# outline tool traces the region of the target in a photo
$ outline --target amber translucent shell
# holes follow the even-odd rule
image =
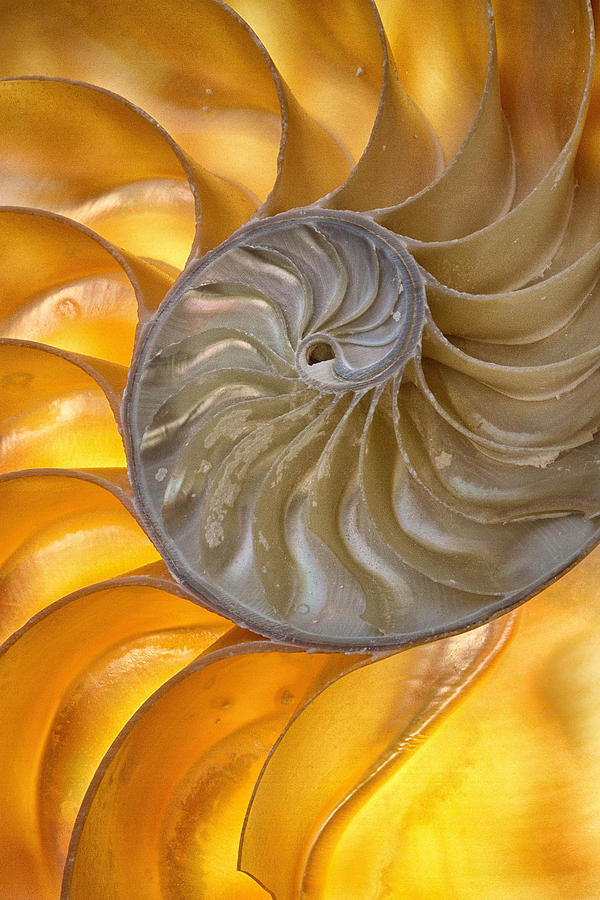
[[[239,0],[135,0],[119,5],[90,0],[23,0],[0,9],[0,693],[0,896],[16,900],[224,900],[545,899],[599,897],[600,779],[600,558],[596,550],[517,612],[499,616],[581,556],[596,539],[600,498],[599,427],[600,83],[592,66],[595,5],[581,0],[327,0]],[[185,366],[167,332],[183,296],[194,292],[202,317],[217,298],[201,282],[204,270],[259,235],[271,246],[246,250],[240,277],[290,276],[269,301],[264,282],[224,327],[245,336],[216,342],[213,327],[177,339],[204,342],[199,391],[239,367],[267,426],[277,404],[306,419],[304,430],[279,436],[281,479],[246,520],[245,558],[214,563],[211,575],[178,571],[174,557],[197,457],[186,442],[162,460],[169,419],[151,423]],[[269,570],[282,529],[294,536],[296,556]],[[289,286],[297,282],[316,304],[294,320]],[[189,533],[222,547],[217,516]],[[285,247],[275,246],[277,222],[295,223]],[[343,269],[367,291],[350,302]],[[311,567],[309,547],[311,528],[322,543]],[[256,468],[243,491],[261,484]],[[347,237],[360,226],[367,244]],[[281,639],[266,640],[241,624]]]

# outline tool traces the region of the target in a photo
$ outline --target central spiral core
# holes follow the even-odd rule
[[[291,244],[295,244],[297,273],[312,270],[314,278],[307,288],[314,314],[307,320],[295,353],[297,374],[308,384],[325,391],[339,391],[367,389],[401,371],[419,346],[424,322],[425,297],[422,279],[415,262],[395,236],[362,224],[358,215],[348,219],[320,215],[306,218],[291,225],[284,222],[269,234],[269,246],[285,255],[289,264]]]

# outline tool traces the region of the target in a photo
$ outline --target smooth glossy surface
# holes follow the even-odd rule
[[[544,468],[520,466],[512,486],[459,494],[465,517],[554,498],[554,513],[568,496],[591,514],[598,495],[593,466],[569,473],[563,462],[592,448],[597,360],[600,169],[600,73],[591,74],[590,8],[584,0],[493,0],[440,0],[280,0],[233,0],[239,16],[218,0],[131,0],[127,6],[91,0],[22,0],[1,5],[0,36],[3,81],[0,93],[0,200],[19,206],[0,209],[1,446],[0,624],[5,641],[0,650],[0,895],[16,900],[131,900],[231,899],[393,900],[594,898],[600,896],[599,550],[515,614],[473,631],[388,655],[309,653],[260,639],[207,610],[172,578],[139,521],[124,463],[120,409],[138,323],[143,329],[189,260],[190,268],[256,213],[255,221],[308,204],[358,211],[404,238],[409,254],[424,268],[430,317],[422,356],[431,392],[449,415],[441,435],[460,434],[461,445],[486,457],[485,484],[498,461],[493,444],[508,427],[511,451],[531,458],[540,435],[552,434],[559,456]],[[451,465],[432,473],[431,486],[457,486]],[[474,382],[482,404],[474,407],[462,386]],[[447,606],[427,613],[443,621]]]

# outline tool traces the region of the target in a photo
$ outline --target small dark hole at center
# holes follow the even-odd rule
[[[305,357],[309,366],[314,364],[334,359],[335,355],[330,345],[325,342],[317,342],[310,346]]]

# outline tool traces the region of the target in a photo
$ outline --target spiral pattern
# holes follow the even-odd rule
[[[516,613],[496,618],[583,554],[598,538],[598,275],[600,267],[600,74],[593,68],[595,0],[231,0],[128,0],[20,0],[0,8],[0,400],[0,896],[16,900],[265,900],[340,900],[598,897],[600,806],[598,550]]]
[[[126,414],[132,435],[134,483],[140,484],[149,525],[177,577],[230,615],[261,632],[303,641],[359,647],[366,642],[404,644],[466,627],[528,597],[599,538],[600,495],[598,427],[600,423],[600,347],[591,329],[600,298],[587,279],[568,305],[553,278],[518,290],[521,315],[513,314],[511,344],[501,343],[488,324],[513,297],[459,295],[441,313],[437,308],[439,283],[413,261],[402,240],[369,217],[310,208],[251,225],[184,275],[148,329],[132,371]],[[488,342],[458,339],[462,302],[487,309]],[[567,320],[556,322],[542,299],[555,289]],[[537,341],[529,341],[533,317]],[[441,317],[449,339],[436,322]]]
[[[417,266],[393,235],[358,217],[309,213],[282,217],[247,230],[186,278],[149,330],[128,404],[130,429],[141,438],[136,465],[165,545],[165,555],[189,585],[233,604],[243,594],[246,607],[286,623],[304,637],[316,636],[361,638],[384,627],[391,614],[365,608],[383,588],[386,607],[402,579],[390,583],[371,575],[368,557],[353,548],[366,544],[364,526],[352,524],[365,507],[363,481],[371,485],[366,456],[369,452],[367,433],[388,381],[400,379],[405,368],[419,353],[425,309],[424,289]],[[344,510],[337,526],[339,506]]]

